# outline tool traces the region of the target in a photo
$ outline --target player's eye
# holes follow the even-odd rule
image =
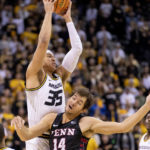
[[[74,96],[71,98],[74,100],[76,100],[76,97]]]

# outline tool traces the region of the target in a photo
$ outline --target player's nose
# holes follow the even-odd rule
[[[75,106],[76,105],[76,101],[73,101],[72,104],[72,106]]]
[[[50,58],[53,60],[51,61],[55,61],[56,60],[55,57]]]

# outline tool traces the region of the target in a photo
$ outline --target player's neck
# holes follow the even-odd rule
[[[44,72],[52,78],[54,78],[53,73],[55,72],[46,71]]]
[[[63,115],[63,123],[66,123],[76,118],[78,115],[76,115],[76,116],[65,112]]]
[[[43,71],[51,77],[53,77],[52,74],[57,70],[51,69],[49,67],[47,68],[48,67],[43,67]]]
[[[52,73],[54,72],[52,72],[47,69],[43,68],[45,73],[49,75],[51,77],[52,77]]]
[[[49,78],[53,78],[54,77],[52,73],[46,73],[51,77]]]

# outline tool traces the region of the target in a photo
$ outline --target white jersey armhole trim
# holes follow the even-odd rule
[[[43,86],[46,81],[47,77],[47,74],[46,74],[43,81],[42,81],[41,85],[37,86],[39,87],[33,88],[25,88],[26,91],[34,91],[39,89]]]

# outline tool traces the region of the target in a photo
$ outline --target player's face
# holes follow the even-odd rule
[[[86,97],[82,97],[77,93],[76,92],[73,96],[68,99],[66,107],[66,112],[70,114],[77,115],[83,112],[85,110],[83,110],[85,102],[86,102]]]
[[[147,130],[149,130],[150,132],[150,113],[148,113],[146,117],[145,123]]]
[[[44,66],[43,67],[49,70],[49,68],[52,72],[56,70],[56,66],[55,57],[51,54],[46,54],[44,61]]]

